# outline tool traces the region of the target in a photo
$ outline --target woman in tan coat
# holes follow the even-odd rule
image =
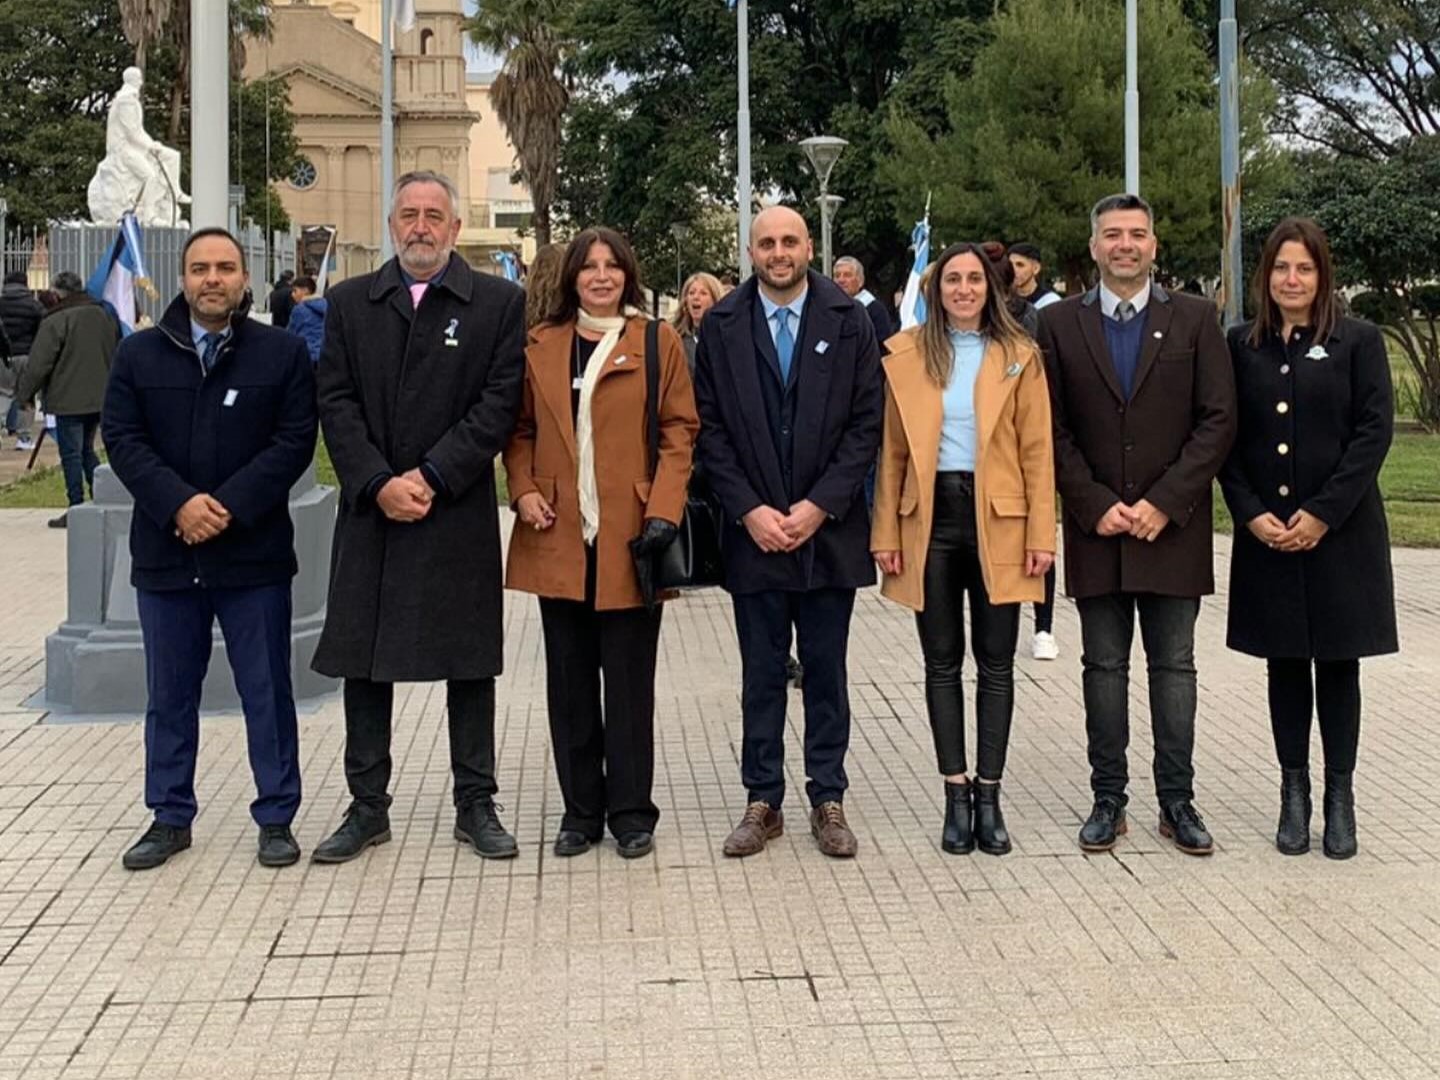
[[[660,550],[673,539],[683,512],[698,421],[684,351],[674,330],[662,325],[659,337],[659,461],[651,477],[646,436],[645,317],[635,258],[626,240],[608,228],[581,231],[567,249],[553,311],[529,335],[522,411],[504,459],[516,520],[509,547],[506,586],[539,595],[547,668],[547,698],[553,749],[565,810],[554,848],[556,856],[578,856],[600,840],[607,823],[624,858],[649,854],[659,811],[652,801],[654,676],[662,609],[647,610],[636,578],[631,544],[644,554]]]
[[[922,289],[930,319],[889,339],[886,358],[887,401],[870,547],[883,573],[882,594],[915,610],[925,666],[927,706],[947,798],[941,848],[957,855],[979,849],[998,856],[1012,848],[998,800],[1014,701],[1013,663],[1022,603],[1043,600],[1044,576],[1055,558],[1055,505],[1050,405],[1042,360],[1036,346],[1008,312],[996,269],[978,245],[962,243],[946,248]],[[966,638],[963,609],[969,593],[971,644],[977,667],[977,784],[969,784],[965,744],[962,668]]]

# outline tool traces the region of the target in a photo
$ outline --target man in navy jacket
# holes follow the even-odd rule
[[[290,670],[291,580],[297,569],[287,494],[312,461],[318,427],[313,370],[302,340],[247,318],[245,256],[235,238],[222,229],[201,229],[188,239],[182,255],[182,294],[169,306],[158,326],[127,337],[114,354],[103,412],[103,434],[111,465],[136,501],[129,540],[147,668],[145,804],[155,813],[153,825],[122,859],[128,870],[154,868],[190,846],[201,690],[211,653],[212,625],[218,618],[243,709],[257,796],[250,809],[260,829],[259,862],[269,867],[293,864],[301,853],[289,828],[301,798],[297,727]]]

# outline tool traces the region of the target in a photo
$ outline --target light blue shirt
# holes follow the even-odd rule
[[[975,472],[977,437],[974,404],[974,386],[984,358],[986,339],[980,332],[949,330],[949,337],[953,354],[953,365],[949,381],[943,393],[943,416],[938,465],[938,471],[954,471]]]
[[[782,310],[788,311],[789,327],[793,339],[798,347],[800,322],[808,296],[808,283],[806,289],[788,304],[783,307],[769,298],[762,288],[758,291],[766,321],[773,343],[778,335],[780,319],[775,316]]]
[[[197,351],[203,355],[205,336],[211,332],[191,318],[192,339]],[[222,346],[232,333],[232,327],[227,324],[225,330],[219,333]]]

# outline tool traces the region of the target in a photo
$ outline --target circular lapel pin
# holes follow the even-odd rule
[[[1007,378],[1018,376],[1022,369],[1021,365],[1017,362],[1013,362],[1007,367],[1005,374]]]

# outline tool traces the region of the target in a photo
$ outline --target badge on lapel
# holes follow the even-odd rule
[[[1317,344],[1312,346],[1306,354],[1306,358],[1316,361],[1323,360],[1329,358],[1329,354],[1322,345]]]
[[[459,318],[451,318],[444,332],[445,336],[444,344],[449,347],[458,347],[459,342],[456,336],[458,330],[459,322]]]
[[[1022,365],[1018,362],[1012,362],[1005,370],[1005,378],[1012,378],[1016,377],[1022,372]]]
[[[828,341],[822,340],[816,343],[815,350],[816,353],[822,355],[826,353],[830,346]]]

